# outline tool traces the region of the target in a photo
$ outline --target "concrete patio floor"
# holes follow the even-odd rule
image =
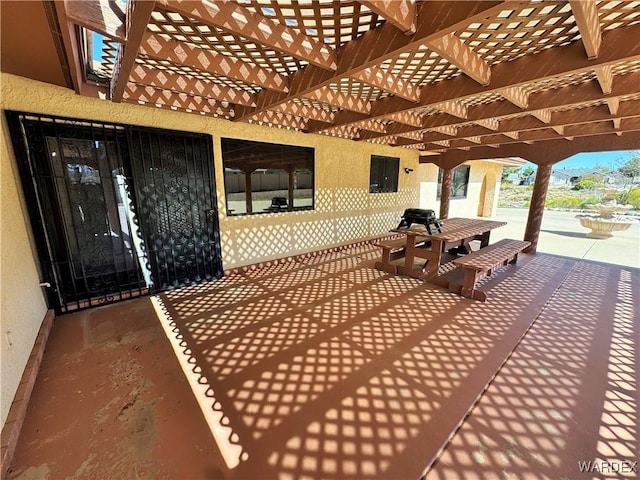
[[[503,269],[481,285],[490,294],[486,303],[465,299],[410,278],[392,277],[371,268],[379,252],[367,244],[224,277],[219,281],[58,317],[54,324],[9,477],[13,479],[57,478],[416,479],[426,472],[427,479],[510,478],[593,478],[595,473],[580,473],[580,462],[593,462],[589,468],[618,468],[614,477],[638,477],[631,469],[638,458],[638,361],[640,271],[633,266],[541,253],[522,257],[517,266]],[[590,242],[584,253],[613,250],[633,264],[633,254],[621,253],[614,238],[602,249]],[[507,236],[521,239],[521,235],[496,231],[491,241]],[[551,233],[544,223],[540,247]],[[518,231],[515,218],[507,227]]]

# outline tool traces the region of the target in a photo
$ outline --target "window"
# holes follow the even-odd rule
[[[470,166],[466,165],[462,165],[455,168],[453,171],[452,187],[451,198],[466,198],[470,172]],[[441,198],[443,170],[439,168],[437,191],[437,199]]]
[[[369,189],[370,193],[397,192],[398,186],[399,158],[371,155],[371,163]]]
[[[225,190],[228,215],[241,215],[265,213],[276,213],[297,210],[311,210],[314,206],[314,148],[283,145],[243,140],[222,138],[221,142],[223,162],[225,174]]]

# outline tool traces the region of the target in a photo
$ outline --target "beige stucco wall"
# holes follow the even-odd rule
[[[2,138],[0,149],[0,327],[1,331],[0,342],[0,407],[2,426],[4,424],[24,369],[35,342],[36,336],[47,309],[41,288],[36,259],[31,246],[30,229],[27,223],[12,149],[4,114],[1,121]]]
[[[481,161],[473,161],[464,163],[470,166],[470,176],[466,198],[450,198],[449,217],[473,217],[478,216],[478,209],[483,179],[487,176],[487,186],[485,196],[485,200],[489,206],[490,217],[496,216],[502,166],[495,162]],[[421,208],[430,208],[439,213],[440,201],[437,197],[437,189],[438,167],[433,164],[424,164],[419,167],[424,171],[419,187]]]

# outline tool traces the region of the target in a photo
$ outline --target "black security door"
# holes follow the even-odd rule
[[[164,290],[222,277],[222,270],[212,151],[212,138],[208,135],[136,128],[130,128],[129,135],[132,167],[140,222],[150,263],[155,290]]]
[[[43,280],[50,285],[47,290],[50,305],[60,313],[222,277],[222,268],[213,167],[212,140],[211,136],[14,112],[6,112],[38,250]]]
[[[60,312],[97,305],[107,302],[147,293],[151,283],[144,246],[139,234],[131,194],[132,180],[125,165],[127,155],[127,138],[123,126],[8,112],[15,149],[36,238],[44,279],[50,286],[48,290],[50,302]]]

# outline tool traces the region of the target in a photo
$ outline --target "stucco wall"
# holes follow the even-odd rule
[[[24,369],[34,344],[39,329],[47,309],[41,288],[36,259],[31,248],[30,230],[27,224],[13,153],[5,119],[3,114],[1,121],[2,137],[0,148],[0,325],[1,329],[0,344],[1,365],[0,406],[2,425],[4,424]]]
[[[478,209],[483,179],[487,176],[487,185],[485,197],[485,201],[489,204],[490,216],[495,216],[497,209],[497,201],[499,190],[502,166],[494,162],[480,161],[473,161],[464,163],[470,166],[470,175],[466,198],[450,198],[449,217],[473,217],[478,216]],[[437,189],[438,167],[432,164],[424,164],[420,166],[421,176],[419,190],[421,208],[434,209],[438,215],[440,207],[440,201],[437,197]]]

